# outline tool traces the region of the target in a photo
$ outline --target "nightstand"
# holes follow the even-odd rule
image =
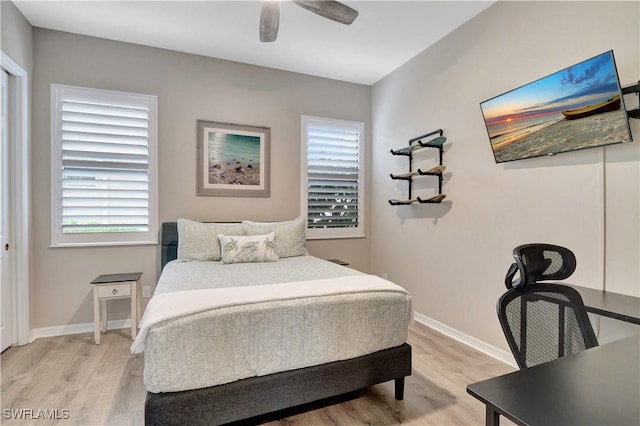
[[[330,262],[335,263],[339,265],[344,266],[346,267],[350,265],[350,263],[343,261],[339,259],[326,259]]]
[[[131,331],[132,339],[135,339],[137,332],[138,315],[140,311],[140,300],[138,288],[138,283],[142,274],[140,271],[135,273],[112,274],[100,275],[90,282],[93,287],[94,311],[94,335],[96,344],[100,344],[100,334],[107,331],[108,318],[107,315],[107,304],[109,300],[129,298],[131,301]]]

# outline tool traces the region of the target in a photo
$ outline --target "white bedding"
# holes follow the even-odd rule
[[[406,341],[410,312],[410,297],[401,287],[380,278],[363,274],[310,256],[302,256],[265,264],[221,265],[217,262],[169,263],[163,272],[153,299],[149,303],[141,324],[142,328],[132,350],[145,349],[144,383],[149,392],[169,392],[208,387],[250,377],[263,375],[360,356],[400,345]],[[234,279],[239,289],[229,288]]]
[[[407,295],[406,290],[399,286],[376,276],[364,274],[360,275],[298,282],[222,288],[189,290],[160,294],[156,296],[149,302],[139,326],[140,330],[131,348],[132,353],[140,353],[144,351],[144,343],[150,327],[161,322],[209,310],[219,309],[224,307],[324,296],[368,292],[395,292]]]
[[[301,281],[347,276],[362,275],[362,273],[354,269],[341,266],[313,256],[307,255],[280,259],[276,262],[228,264],[224,265],[219,262],[189,262],[171,261],[164,268],[154,293],[156,295],[168,292],[206,288],[238,287]]]

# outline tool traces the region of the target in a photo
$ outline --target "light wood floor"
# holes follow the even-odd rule
[[[131,342],[128,330],[115,330],[103,335],[101,345],[94,345],[92,333],[40,339],[26,346],[8,348],[1,356],[1,404],[0,423],[4,425],[45,425],[49,424],[102,425],[140,425],[144,423],[144,407],[145,391],[142,379],[143,359],[142,355],[131,355],[129,349]],[[466,386],[471,383],[512,371],[512,368],[422,325],[412,325],[408,340],[413,348],[413,374],[406,379],[405,401],[396,401],[393,396],[393,382],[384,383],[361,391],[261,418],[256,422],[271,425],[391,425],[395,424],[424,425],[480,425],[484,423],[484,405],[466,393]],[[31,419],[21,420],[9,418],[8,414],[17,409],[31,409],[33,414]],[[59,415],[59,420],[33,419],[39,410],[58,410],[48,412]],[[501,419],[503,425],[512,424],[505,419]]]

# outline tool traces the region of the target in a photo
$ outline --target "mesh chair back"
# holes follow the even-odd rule
[[[572,251],[564,247],[548,244],[542,244],[537,243],[518,246],[513,251],[513,255],[515,262],[510,268],[505,279],[506,288],[521,287],[541,281],[546,280],[562,280],[567,278],[572,275],[576,267],[576,258]],[[516,280],[512,280],[518,271],[521,277]]]
[[[599,345],[590,322],[580,294],[571,287],[558,284],[533,284],[520,288],[514,288],[506,292],[499,300],[497,306],[498,316],[511,350],[520,368],[525,368],[578,352]]]

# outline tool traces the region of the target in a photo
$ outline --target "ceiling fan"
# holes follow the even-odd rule
[[[318,15],[343,24],[349,25],[355,20],[358,15],[358,11],[338,1],[326,0],[292,0],[295,4]],[[268,0],[263,2],[260,20],[260,40],[263,42],[273,42],[276,40],[279,26],[279,1]]]

